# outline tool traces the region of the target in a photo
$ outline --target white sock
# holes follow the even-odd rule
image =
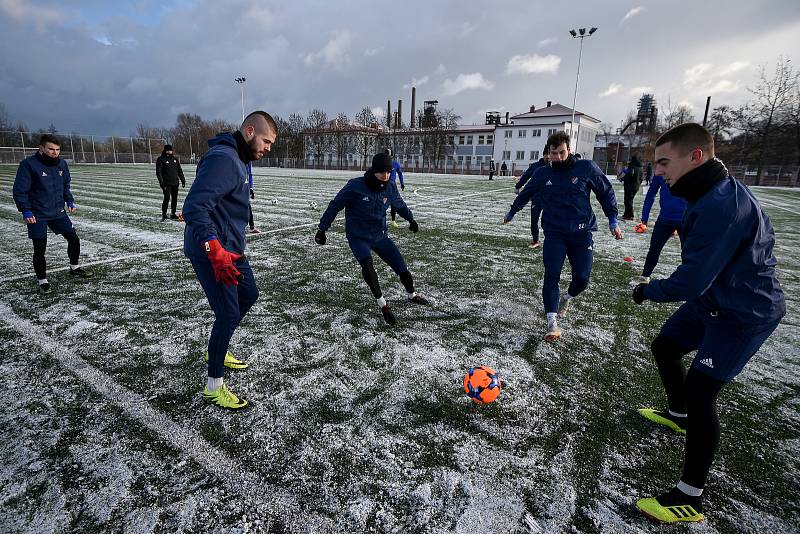
[[[207,381],[207,385],[206,387],[209,392],[213,392],[223,385],[223,377],[218,378],[214,378],[209,376]]]
[[[38,284],[41,285],[48,283],[48,280],[45,278],[41,279],[38,279]]]
[[[669,408],[668,413],[674,417],[687,417],[687,414],[682,414],[675,412],[670,409]]]
[[[548,328],[553,325],[556,324],[557,313],[553,312],[551,313],[549,312],[545,315],[547,315],[547,320]]]
[[[377,298],[376,301],[379,308],[383,308],[387,304],[385,298],[381,296],[382,297]]]
[[[690,496],[699,497],[703,494],[703,488],[697,488],[687,484],[680,480],[677,485],[677,489],[686,494]]]
[[[417,294],[415,291],[414,292],[408,293],[407,294],[408,298],[410,299],[414,298]]]
[[[572,298],[574,298],[568,292],[564,292],[562,295],[562,299],[566,301],[568,301]]]
[[[75,269],[79,268],[79,265],[77,264],[74,265],[70,264],[70,268],[71,270],[75,270]]]

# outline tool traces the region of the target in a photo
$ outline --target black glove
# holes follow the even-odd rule
[[[646,298],[644,292],[644,290],[647,284],[643,283],[638,283],[633,290],[632,298],[636,304],[642,304]]]
[[[405,188],[404,184],[401,184],[400,188],[402,189],[400,190],[404,190]]]
[[[314,238],[315,242],[320,245],[325,245],[327,240],[325,232],[318,230]]]
[[[254,189],[250,189],[250,197],[251,199],[255,199],[255,196]]]
[[[418,223],[414,220],[413,220],[409,222],[409,230],[414,233],[418,232],[419,228],[419,227]]]

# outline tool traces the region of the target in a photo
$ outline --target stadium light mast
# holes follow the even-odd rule
[[[575,135],[575,111],[579,79],[582,51],[582,47],[584,38],[591,36],[597,31],[598,27],[592,27],[587,33],[586,28],[580,28],[579,30],[571,29],[569,32],[572,37],[580,39],[579,56],[576,77],[576,81],[574,93],[572,114],[570,131],[571,137],[575,137],[573,150],[577,152],[578,139]]]
[[[241,101],[242,117],[242,121],[243,123],[245,118],[244,105],[244,84],[247,78],[243,77],[238,77],[234,79],[236,83],[239,84],[241,91]]]

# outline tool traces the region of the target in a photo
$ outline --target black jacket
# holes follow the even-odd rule
[[[163,154],[156,160],[156,173],[159,184],[161,188],[178,185],[180,180],[180,184],[185,187],[185,178],[178,159],[174,154],[170,155]]]

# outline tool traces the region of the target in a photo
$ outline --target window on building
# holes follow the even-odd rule
[[[518,137],[522,137],[523,138],[527,136],[527,130],[519,130],[518,133]]]
[[[483,145],[484,143],[484,139],[485,139],[484,135],[479,135],[478,138],[478,143],[479,145]]]
[[[460,137],[459,135],[459,144],[463,145],[464,143],[465,145],[465,136],[461,135]]]
[[[465,144],[472,145],[473,143],[473,137],[474,136],[471,135],[467,136],[467,143]]]
[[[503,151],[502,154],[502,158],[503,160],[507,160],[511,159],[511,151]]]
[[[487,135],[487,139],[486,144],[490,145],[493,144],[493,135]]]
[[[539,159],[539,151],[537,150],[535,151],[530,151],[530,160],[534,161]]]
[[[558,130],[554,128],[553,128],[552,129],[548,129],[548,136],[553,134]]]
[[[521,151],[516,151],[516,160],[524,160],[525,156],[525,151],[523,150],[519,150]]]
[[[536,129],[532,130],[532,137],[540,137],[541,135],[541,129]]]
[[[504,133],[504,137],[507,138],[511,138],[513,134],[513,131],[511,130],[505,130]]]
[[[454,145],[455,143],[455,136],[450,136],[449,139],[449,143],[450,145]]]

